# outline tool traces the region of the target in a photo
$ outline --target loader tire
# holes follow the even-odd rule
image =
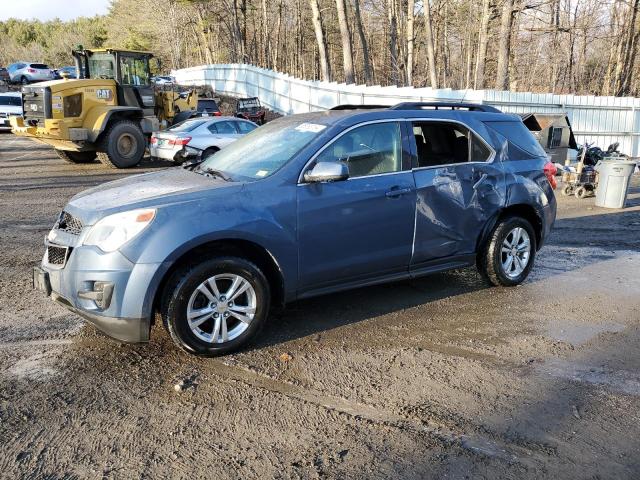
[[[106,132],[104,132],[97,155],[100,162],[111,168],[130,168],[136,166],[143,158],[146,146],[146,141],[143,133],[139,126],[134,122],[127,120],[122,120],[109,126]]]
[[[77,152],[73,151],[56,150],[55,151],[58,157],[69,163],[77,164],[88,163],[93,162],[96,158],[96,151]]]

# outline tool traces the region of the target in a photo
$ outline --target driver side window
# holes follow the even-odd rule
[[[142,86],[150,84],[148,65],[147,59],[124,56],[120,56],[120,67],[122,83],[124,85]]]
[[[400,125],[397,121],[365,125],[354,129],[343,135],[331,144],[317,157],[316,162],[343,162],[347,164],[350,178],[402,171],[402,155]]]

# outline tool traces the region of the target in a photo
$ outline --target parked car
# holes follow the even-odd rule
[[[197,100],[197,113],[213,116],[221,116],[222,114],[216,101],[217,100],[205,98],[202,98]]]
[[[491,285],[515,286],[526,279],[555,220],[554,169],[544,151],[519,118],[483,105],[412,103],[377,109],[343,109],[283,117],[253,131],[197,165],[128,177],[78,193],[64,208],[48,236],[42,265],[34,269],[34,286],[114,337],[129,342],[148,341],[155,312],[159,312],[175,344],[190,353],[208,356],[223,354],[241,347],[261,330],[272,308],[298,299],[475,265]]]
[[[2,67],[0,67],[0,81],[5,81],[3,82],[9,83],[10,81],[10,76],[6,68]]]
[[[23,115],[22,98],[21,93],[17,92],[8,92],[4,93],[0,93],[0,130],[10,130],[11,128],[9,121],[9,116],[18,116]]]
[[[75,66],[67,66],[54,70],[54,74],[55,78],[59,79],[63,78],[63,74],[66,74],[67,78],[72,79],[76,79],[77,77],[77,71]]]
[[[159,85],[168,84],[172,84],[176,82],[175,78],[171,76],[156,76],[151,79],[153,83]]]
[[[260,125],[265,124],[266,111],[262,107],[258,97],[251,97],[249,98],[244,98],[238,99],[236,109],[236,116],[242,118],[252,121]]]
[[[46,81],[54,79],[55,75],[51,69],[46,64],[25,62],[19,62],[11,64],[7,68],[11,82],[18,83],[27,84],[40,81]]]
[[[190,158],[198,157],[206,158],[255,129],[257,125],[252,122],[232,117],[196,117],[184,121],[166,130],[152,133],[149,150],[151,157],[164,159],[181,163]]]

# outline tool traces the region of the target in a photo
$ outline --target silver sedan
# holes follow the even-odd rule
[[[153,133],[149,148],[151,157],[182,163],[189,158],[200,156],[206,158],[258,127],[254,122],[233,117],[197,117],[182,122],[166,130]]]

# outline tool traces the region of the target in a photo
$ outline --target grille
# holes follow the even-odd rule
[[[83,225],[81,221],[67,212],[63,210],[60,215],[57,223],[55,228],[73,235],[78,235],[82,232]]]
[[[56,265],[64,265],[66,260],[67,254],[67,248],[63,247],[59,247],[50,245],[47,248],[47,260],[49,264]]]
[[[30,124],[44,123],[44,118],[51,118],[50,111],[51,113],[50,94],[46,88],[30,87],[23,87],[23,108],[25,121]]]

